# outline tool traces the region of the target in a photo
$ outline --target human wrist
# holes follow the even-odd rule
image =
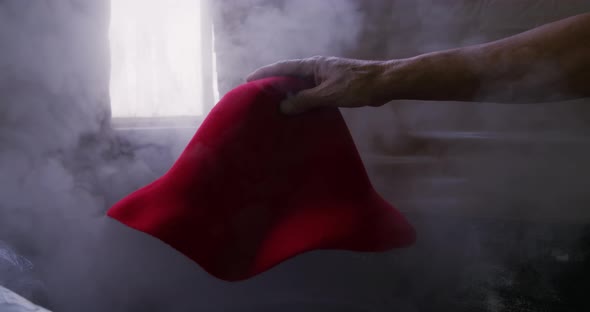
[[[422,62],[415,58],[408,58],[406,59],[394,59],[381,62],[381,73],[379,81],[380,88],[384,93],[384,98],[386,98],[388,102],[394,100],[415,98],[416,81],[417,82],[421,73]]]
[[[382,61],[371,61],[365,64],[365,67],[364,71],[368,73],[368,79],[365,79],[366,88],[371,91],[370,98],[371,106],[380,106],[394,100],[399,99],[401,92],[404,88],[403,85],[405,84],[403,75],[400,71],[402,67],[406,66],[405,60],[386,60]]]
[[[389,87],[388,99],[393,100],[436,100],[440,101],[453,100],[471,100],[479,88],[479,79],[471,63],[472,58],[467,50],[461,49],[452,50],[429,53],[410,58],[385,61],[383,79]]]

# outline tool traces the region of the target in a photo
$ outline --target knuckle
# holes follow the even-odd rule
[[[281,68],[286,66],[290,63],[289,62],[288,60],[280,60],[282,61],[275,62],[275,63],[270,65],[269,67],[277,68]]]
[[[310,57],[309,60],[316,61],[320,61],[326,58],[325,56],[317,55]]]

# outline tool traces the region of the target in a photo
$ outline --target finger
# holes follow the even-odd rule
[[[299,92],[294,96],[288,98],[281,102],[280,106],[281,112],[291,115],[300,113],[316,108],[324,106],[329,105],[329,100],[325,98],[318,95],[318,92],[321,86],[317,86],[317,87],[309,89],[304,90]]]
[[[290,60],[278,62],[273,64],[262,67],[258,69],[246,77],[247,82],[264,78],[275,76],[294,76],[304,78],[312,76],[314,72],[313,63],[307,60],[303,59],[299,59],[295,60]]]

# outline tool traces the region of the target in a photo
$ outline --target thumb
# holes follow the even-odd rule
[[[296,114],[304,112],[325,105],[326,101],[327,100],[318,95],[319,86],[315,87],[310,89],[306,89],[299,92],[296,95],[289,97],[281,102],[280,107],[282,113],[289,114]]]

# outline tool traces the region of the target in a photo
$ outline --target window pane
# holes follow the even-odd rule
[[[201,42],[202,38],[200,18],[200,0],[117,0],[111,2],[110,42],[111,46],[111,79],[110,84],[112,113],[114,117],[152,117],[175,116],[192,116],[202,114],[202,51]]]

